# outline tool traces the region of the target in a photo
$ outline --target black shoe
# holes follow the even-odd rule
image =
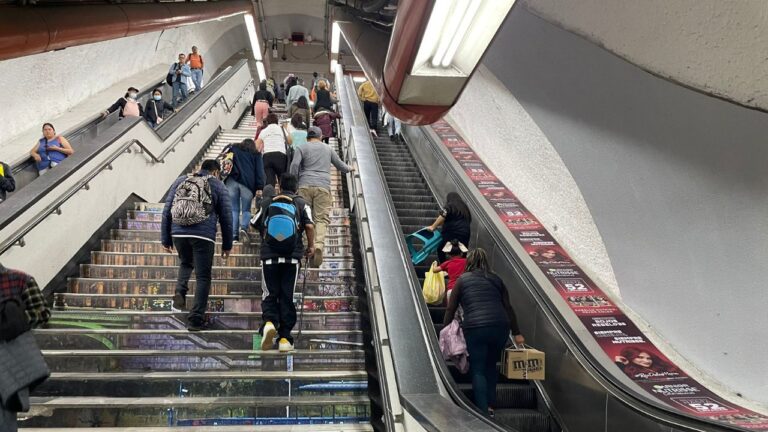
[[[187,326],[188,331],[192,332],[196,332],[203,331],[208,329],[205,323],[197,323],[189,322]]]
[[[186,307],[186,303],[185,296],[182,295],[178,293],[174,295],[171,310],[172,308],[172,312],[183,312]]]

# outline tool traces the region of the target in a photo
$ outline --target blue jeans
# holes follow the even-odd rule
[[[236,239],[240,229],[247,230],[251,216],[251,203],[254,196],[252,191],[245,186],[233,179],[228,179],[226,185],[229,192],[230,200],[232,205],[233,219],[233,232]],[[242,218],[240,218],[241,210],[242,212]]]
[[[181,103],[185,102],[188,96],[188,92],[186,83],[182,82],[181,80],[183,76],[177,77],[177,81],[174,81],[172,86],[173,88],[173,92],[172,105],[176,108],[178,101],[179,97],[181,97]]]
[[[402,124],[400,120],[391,116],[390,115],[389,121],[387,125],[388,127],[388,131],[390,136],[399,135],[401,134],[401,130]]]
[[[495,404],[498,373],[496,363],[501,360],[501,355],[506,344],[509,332],[509,327],[505,325],[498,325],[463,329],[469,355],[469,365],[475,404],[481,412],[486,413],[489,407]]]
[[[202,85],[203,71],[202,69],[192,69],[191,72],[191,77],[193,82],[195,86],[195,91],[198,91],[202,89]]]

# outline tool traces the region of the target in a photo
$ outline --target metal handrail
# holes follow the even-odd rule
[[[461,391],[457,388],[442,358],[434,332],[425,327],[427,323],[431,323],[426,306],[422,300],[417,278],[415,270],[408,264],[408,278],[411,284],[407,289],[407,293],[417,305],[415,311],[422,332],[429,342],[427,344],[428,355],[436,370],[436,380],[442,383],[449,395],[452,402],[460,409],[477,420],[477,427],[481,424],[488,430],[503,431],[504,429],[490,421],[473,408]],[[337,84],[338,91],[349,98],[345,101],[350,104],[352,116],[345,116],[344,121],[353,121],[354,117],[362,118],[362,110],[356,100],[346,91],[342,90],[343,85],[351,85],[352,82]],[[388,193],[385,202],[393,230],[399,232],[399,224],[391,197]],[[355,188],[353,197],[356,201],[358,206],[367,210],[363,193]],[[400,247],[398,250],[402,263],[410,263],[410,258],[402,251],[406,250],[403,238],[399,236]],[[367,259],[363,260],[364,266],[369,265],[375,267],[376,253],[372,243],[365,243],[366,251],[373,255],[374,264],[368,263]],[[398,397],[405,403],[410,405],[407,394],[392,395],[384,393],[386,403],[390,403],[386,396]],[[381,164],[377,164],[379,177],[384,178]],[[347,150],[352,154],[353,160],[356,159],[354,146]],[[378,361],[381,347],[375,346]],[[387,405],[388,412],[392,415],[391,406]],[[359,178],[357,173],[353,179]],[[383,392],[386,386],[382,386]],[[363,237],[362,229],[360,236]],[[354,180],[352,184],[356,186]],[[382,295],[379,290],[378,295]]]
[[[97,126],[102,121],[107,119],[100,114],[99,112],[88,117],[84,120],[78,123],[59,134],[66,137],[73,136],[78,136],[90,127]],[[23,165],[31,160],[31,156],[27,153],[19,157],[9,164],[14,172],[22,168]],[[163,78],[149,88],[139,93],[137,99],[140,99],[147,95],[152,93],[157,87],[165,82]],[[109,115],[117,115],[117,111]]]
[[[51,214],[61,214],[61,206],[79,191],[83,189],[89,190],[88,183],[103,171],[112,169],[112,163],[123,154],[132,152],[131,147],[136,144],[139,148],[138,152],[148,155],[152,163],[164,163],[167,155],[175,150],[176,146],[184,140],[194,127],[198,126],[201,119],[211,113],[214,108],[222,102],[225,104],[225,109],[229,114],[237,106],[254,83],[251,79],[233,103],[229,105],[225,96],[221,95],[210,104],[166,149],[157,156],[139,140],[133,139],[119,146],[110,156],[88,172],[85,176],[69,188],[65,192],[7,238],[0,243],[0,256],[16,244],[22,247],[27,246],[24,237]],[[142,123],[142,119],[136,119],[131,127],[138,123]]]
[[[367,221],[367,209],[362,191],[358,191],[357,182],[359,175],[356,170],[354,174],[347,172],[346,176],[351,210],[355,214],[358,224],[358,235],[363,251],[374,251]],[[392,398],[398,396],[390,394],[387,373],[382,369],[387,363],[381,345],[377,342],[381,340],[379,328],[371,323],[372,340],[377,341],[373,345],[375,357],[378,365],[378,379],[381,384],[382,408],[384,412],[383,420],[387,430],[395,431],[395,414],[392,408]],[[364,253],[362,259],[363,271],[368,284],[368,306],[369,314],[377,321],[385,318],[378,316],[374,296],[381,296],[370,283],[375,267],[375,252],[373,258],[368,257]],[[352,117],[347,119],[341,118],[339,122],[341,127],[338,128],[340,141],[345,161],[356,168],[356,154],[351,141],[353,136],[347,136],[346,130],[343,126],[343,121],[353,121]],[[342,73],[337,73],[336,89],[341,89]],[[346,95],[346,91],[341,90],[338,97],[340,105]],[[353,103],[348,98],[346,103]]]

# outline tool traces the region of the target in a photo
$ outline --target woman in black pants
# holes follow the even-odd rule
[[[498,372],[495,364],[500,360],[510,330],[515,336],[515,344],[523,344],[525,340],[519,330],[515,313],[510,304],[507,291],[502,280],[490,271],[486,252],[479,248],[468,253],[465,272],[457,281],[452,291],[444,320],[445,327],[451,323],[459,305],[463,308],[463,321],[462,326],[469,356],[469,363],[475,404],[481,411],[493,416],[493,406],[495,401]]]
[[[286,141],[286,136],[283,130],[279,125],[279,121],[276,114],[269,114],[266,118],[266,127],[260,131],[258,138],[256,141],[257,147],[263,155],[263,159],[266,184],[275,186],[279,180],[280,176],[287,170],[287,153],[288,145]]]
[[[436,220],[427,229],[433,232],[441,226],[442,244],[437,250],[439,263],[446,261],[446,254],[442,251],[444,244],[457,240],[464,245],[468,247],[470,243],[471,225],[472,217],[468,207],[457,192],[451,192],[447,194],[445,207],[440,212]]]

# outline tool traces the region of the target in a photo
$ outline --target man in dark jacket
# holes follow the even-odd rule
[[[14,177],[12,175],[12,169],[6,163],[0,162],[0,202],[5,200],[8,192],[13,192],[16,186]]]
[[[204,160],[200,171],[191,176],[206,176],[211,191],[212,209],[207,219],[194,225],[181,225],[172,219],[172,209],[177,188],[189,177],[185,175],[178,178],[169,190],[162,218],[161,232],[163,248],[169,253],[173,253],[174,245],[180,259],[180,263],[177,286],[173,301],[173,309],[179,311],[185,309],[189,278],[194,269],[196,274],[196,285],[194,305],[188,316],[188,330],[193,331],[201,331],[204,322],[211,282],[211,277],[217,229],[217,221],[220,225],[222,236],[222,258],[228,258],[233,244],[233,231],[232,210],[228,193],[225,186],[217,177],[221,167],[216,160]]]
[[[17,430],[16,418],[18,412],[28,411],[30,406],[29,395],[30,391],[45,380],[50,373],[30,329],[46,323],[50,317],[50,312],[45,303],[40,289],[35,280],[29,275],[20,271],[8,269],[0,264],[0,430],[12,432]]]
[[[286,173],[281,178],[280,183],[282,194],[271,198],[264,198],[260,212],[262,216],[257,222],[259,228],[263,227],[265,235],[261,245],[260,256],[262,263],[262,315],[264,323],[261,328],[262,338],[261,350],[273,349],[275,336],[279,335],[279,351],[288,353],[294,349],[291,333],[296,323],[296,310],[293,301],[293,296],[302,258],[305,254],[308,258],[313,255],[314,227],[311,210],[304,200],[296,194],[298,180],[296,176]],[[270,205],[276,201],[281,208],[291,208],[295,213],[299,223],[294,246],[290,252],[280,252],[270,241],[270,224],[271,212]],[[306,235],[308,247],[304,248],[301,237],[302,230]],[[290,200],[294,204],[286,204]]]

